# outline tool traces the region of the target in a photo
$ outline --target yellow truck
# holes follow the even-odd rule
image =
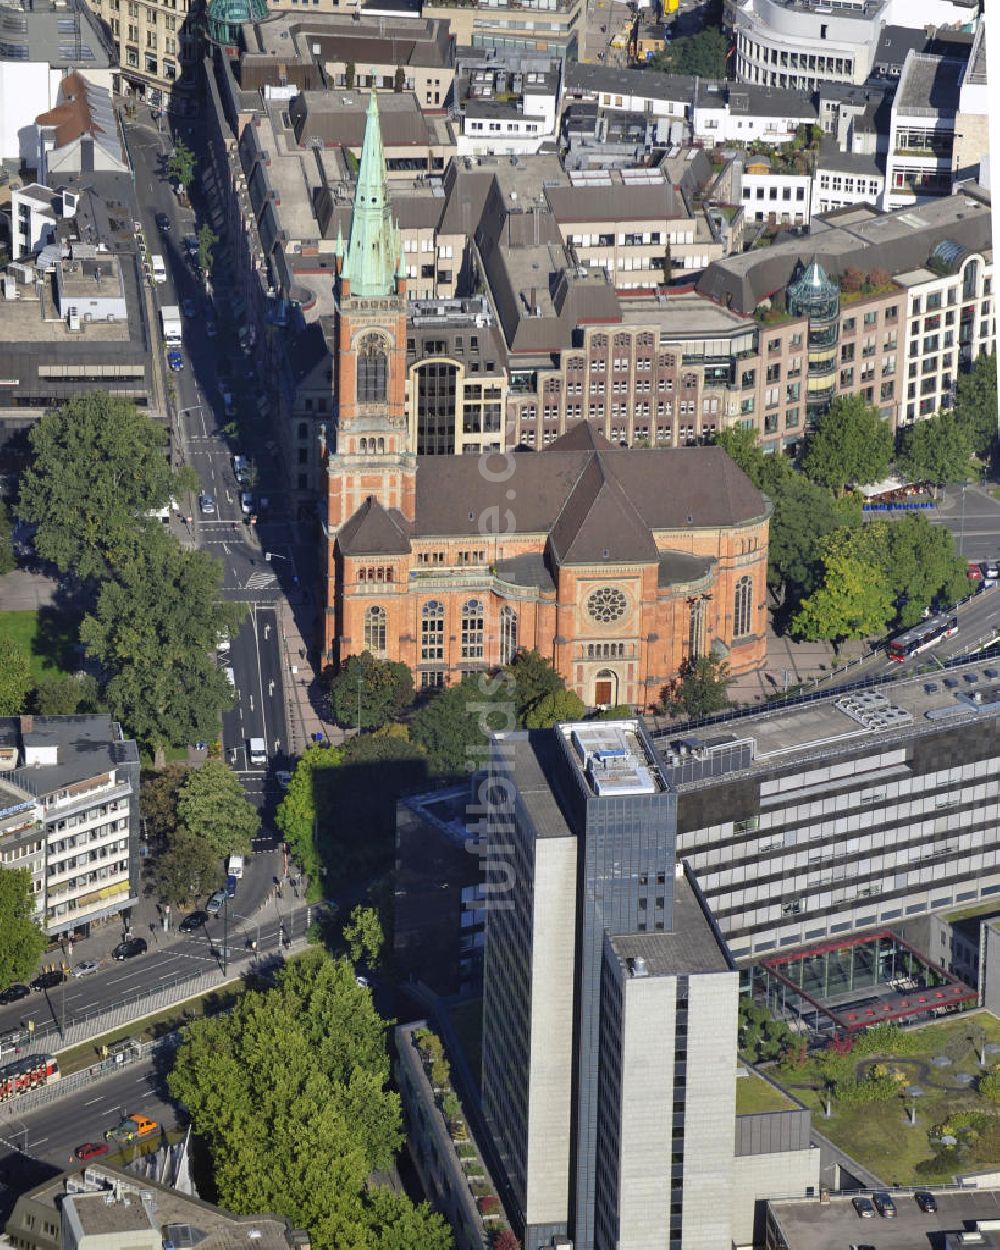
[[[159,1128],[158,1122],[140,1113],[124,1117],[116,1126],[105,1131],[105,1140],[127,1143],[147,1137]]]

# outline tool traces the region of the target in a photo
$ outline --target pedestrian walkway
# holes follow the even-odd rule
[[[767,639],[767,651],[765,663],[758,671],[736,678],[729,687],[729,696],[732,702],[742,705],[762,704],[768,699],[801,686],[823,676],[863,654],[868,648],[864,641],[845,642],[835,649],[832,643],[826,641],[806,642],[796,641],[787,635],[778,636],[769,625]]]
[[[316,638],[318,632],[317,611],[304,601],[293,606],[281,599],[279,606],[282,641],[282,662],[286,704],[288,737],[293,755],[299,755],[319,734],[321,739],[336,743],[343,741],[344,733],[316,710],[324,705],[318,675],[311,662],[312,643],[303,634],[303,619],[306,623],[304,632]]]

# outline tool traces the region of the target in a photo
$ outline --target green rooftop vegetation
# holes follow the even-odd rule
[[[736,1115],[743,1115],[783,1111],[795,1108],[796,1104],[786,1095],[759,1076],[751,1072],[744,1076],[738,1077],[736,1085]]]
[[[886,1183],[913,1185],[950,1181],[955,1174],[997,1169],[1000,1161],[1000,1055],[986,1049],[1000,1042],[1000,1021],[987,1012],[973,1012],[913,1030],[884,1024],[858,1035],[848,1049],[846,1045],[821,1050],[806,1057],[792,1053],[769,1070],[769,1075],[812,1110],[814,1127]],[[831,1115],[824,1115],[828,1096]],[[916,1123],[909,1122],[915,1109]],[[915,1098],[908,1091],[920,1090]]]

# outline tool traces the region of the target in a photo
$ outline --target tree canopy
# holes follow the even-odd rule
[[[411,721],[411,738],[426,751],[431,772],[439,776],[459,776],[482,767],[489,756],[489,739],[492,732],[512,729],[517,725],[516,702],[518,697],[515,679],[506,670],[494,675],[468,675],[459,683],[442,689],[417,710]]]
[[[16,565],[13,549],[13,531],[9,509],[4,501],[0,499],[0,575],[6,574],[14,569]]]
[[[4,988],[16,981],[23,981],[34,975],[47,941],[45,934],[33,918],[35,901],[30,870],[6,868],[0,869],[0,988]]]
[[[189,1024],[168,1078],[169,1091],[188,1108],[195,1131],[208,1145],[219,1203],[236,1212],[274,1211],[309,1232],[315,1250],[400,1250],[449,1250],[452,1236],[445,1221],[426,1206],[370,1183],[371,1173],[388,1168],[403,1139],[399,1096],[387,1088],[390,1073],[384,1022],[375,1014],[370,994],[356,984],[352,965],[313,950],[280,972],[275,990],[244,993],[231,1012]]]
[[[194,179],[197,163],[194,153],[182,139],[177,139],[166,163],[167,176],[175,177],[180,185],[186,188],[191,186]]]
[[[19,714],[24,710],[28,694],[32,688],[33,682],[29,658],[11,638],[0,637],[0,716],[10,716]]]
[[[937,486],[966,480],[970,473],[972,450],[972,432],[969,426],[949,411],[930,418],[919,420],[903,431],[900,440],[899,466],[911,481],[930,482]]]
[[[217,760],[208,760],[199,768],[189,770],[177,793],[176,811],[179,824],[199,837],[220,860],[233,853],[247,853],[260,825],[260,812],[245,798],[240,779],[227,765]]]
[[[413,700],[413,680],[409,667],[403,663],[377,659],[367,650],[358,655],[349,656],[335,675],[331,668],[325,671],[331,716],[335,723],[343,727],[357,727],[360,709],[360,729],[377,728],[396,718]]]
[[[89,674],[60,674],[46,674],[37,683],[32,700],[34,712],[39,715],[73,715],[97,712],[99,704],[99,693],[96,680]]]
[[[359,904],[352,909],[349,921],[344,927],[343,933],[351,959],[355,964],[362,963],[373,969],[378,967],[385,939],[377,909]]]
[[[222,564],[206,552],[183,549],[159,527],[132,544],[129,556],[123,559],[115,577],[102,583],[94,612],[83,619],[79,633],[89,655],[101,664],[107,679],[105,698],[109,711],[138,739],[151,746],[179,745],[216,736],[220,711],[232,704],[232,690],[216,659],[215,645],[222,630],[234,635],[246,610],[244,605],[221,601]]]
[[[708,654],[686,664],[667,701],[670,712],[676,715],[682,714],[692,719],[706,716],[725,709],[729,704],[727,691],[730,680],[728,663],[720,657]]]
[[[157,772],[142,773],[140,795],[141,812],[145,822],[147,836],[152,843],[165,842],[177,827],[177,804],[179,792],[190,771],[187,766],[172,762]]]
[[[885,476],[893,453],[893,440],[890,425],[881,416],[878,410],[858,395],[835,397],[829,410],[820,420],[817,430],[808,439],[803,457],[803,469],[811,480],[838,493],[842,493],[851,482],[862,484],[877,481]]]
[[[315,836],[319,812],[317,783],[314,773],[318,770],[333,768],[341,763],[343,756],[341,747],[308,746],[299,758],[289,784],[275,815],[275,822],[284,839],[289,845],[291,854],[314,883],[320,875],[321,859]]]
[[[543,696],[528,707],[524,719],[525,727],[531,729],[549,728],[561,722],[581,720],[585,714],[585,705],[575,691],[560,689]]]
[[[709,26],[693,35],[676,38],[668,47],[667,51],[655,59],[654,67],[675,75],[698,76],[710,79],[721,79],[726,77],[726,60],[728,48],[728,41],[723,31],[717,27]]]
[[[207,896],[224,883],[223,864],[213,845],[188,828],[179,827],[171,833],[167,846],[155,858],[155,879],[158,898],[164,903],[182,905]]]
[[[877,565],[859,559],[845,551],[832,551],[824,559],[824,583],[803,601],[792,623],[793,631],[806,640],[863,638],[882,633],[892,612],[892,596],[889,588],[882,580]]]
[[[958,374],[957,391],[953,412],[956,418],[968,430],[974,452],[985,460],[995,455],[998,439],[997,358],[994,353],[982,353],[977,358],[970,371]]]
[[[21,477],[17,516],[37,525],[34,543],[39,556],[82,579],[102,576],[131,555],[137,532],[162,529],[161,521],[146,514],[163,507],[188,484],[189,470],[175,475],[166,460],[166,431],[129,401],[100,392],[78,394],[60,409],[44,414],[28,435],[34,459]]]
[[[513,680],[513,700],[518,721],[524,723],[528,709],[545,697],[565,689],[564,680],[549,660],[535,650],[524,650],[518,652],[506,669]]]

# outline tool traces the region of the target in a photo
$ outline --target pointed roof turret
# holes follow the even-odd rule
[[[388,191],[385,156],[380,126],[376,92],[373,88],[370,95],[363,146],[356,189],[353,215],[342,275],[349,283],[350,295],[363,298],[384,298],[394,292],[401,251],[399,229],[392,217]]]

